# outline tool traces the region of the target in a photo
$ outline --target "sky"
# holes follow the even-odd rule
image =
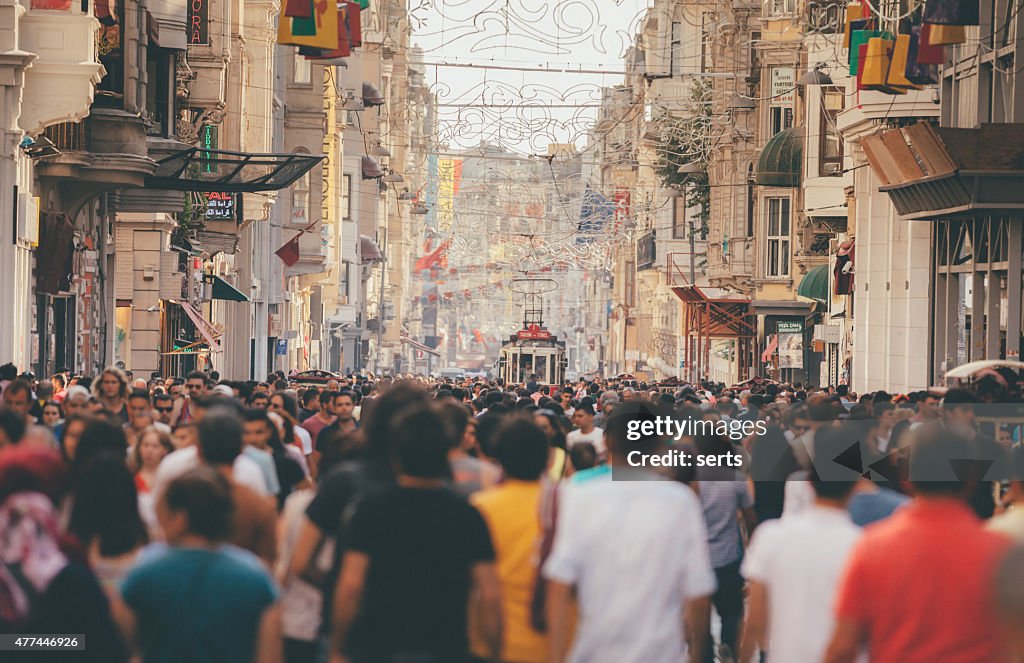
[[[561,73],[562,69],[622,72],[622,59],[648,0],[457,0],[453,1],[411,0],[410,9],[414,45],[423,49],[427,80],[438,94],[441,142],[454,149],[475,147],[484,141],[524,154],[545,154],[549,142],[572,142],[583,148],[587,127],[595,120],[601,88],[622,83],[622,73]],[[438,67],[438,63],[470,65],[474,67]],[[508,71],[498,67],[524,68],[530,71]]]

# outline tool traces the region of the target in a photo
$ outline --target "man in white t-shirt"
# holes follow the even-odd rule
[[[595,415],[593,404],[584,399],[575,409],[572,416],[573,424],[578,427],[566,435],[566,446],[570,449],[576,444],[583,442],[590,442],[594,447],[600,458],[606,455],[606,446],[604,440],[604,431],[595,425],[594,421]]]
[[[821,481],[816,468],[808,481],[814,492],[813,504],[798,513],[763,522],[755,532],[741,567],[742,574],[748,581],[748,610],[738,663],[751,663],[758,649],[768,651],[768,662],[822,661],[834,628],[833,605],[846,561],[862,532],[849,517],[847,504],[859,477],[855,475],[832,481]],[[835,438],[815,441],[815,456],[820,463],[841,453],[842,443]],[[824,475],[832,478],[834,466]]]
[[[558,521],[553,549],[542,570],[547,582],[548,628],[552,663],[602,661],[676,663],[701,660],[703,637],[691,637],[688,660],[683,624],[685,615],[686,633],[703,635],[709,626],[710,596],[716,590],[716,578],[709,560],[706,529],[699,500],[690,488],[645,469],[630,468],[626,454],[635,449],[650,453],[663,449],[663,440],[655,439],[627,442],[626,415],[613,413],[609,420],[607,440],[617,481],[597,479],[564,485],[560,494]],[[575,589],[579,618],[569,651],[572,593]]]
[[[198,448],[193,444],[176,450],[165,456],[158,466],[154,479],[152,492],[155,497],[162,493],[163,489],[174,479],[181,476],[198,467],[202,463]],[[258,464],[250,458],[240,454],[235,458],[232,468],[232,477],[235,482],[249,488],[262,495],[270,495],[263,473]]]

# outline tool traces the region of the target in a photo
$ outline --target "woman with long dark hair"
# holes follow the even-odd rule
[[[557,481],[561,479],[565,472],[566,466],[566,432],[560,418],[553,410],[541,409],[533,412],[533,421],[544,433],[548,440],[550,449],[549,454],[548,475],[552,480]]]
[[[117,585],[134,564],[141,548],[148,540],[146,528],[139,513],[135,480],[123,457],[104,452],[91,460],[82,470],[77,482],[76,497],[72,509],[68,532],[76,537],[87,553],[91,567],[109,595],[115,596]]]

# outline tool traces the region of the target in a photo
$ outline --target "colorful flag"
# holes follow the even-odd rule
[[[361,3],[351,2],[344,3],[345,9],[345,15],[344,19],[347,30],[347,36],[352,48],[357,48],[362,45],[361,30],[361,7]]]
[[[328,50],[334,50],[339,48],[338,18],[338,10],[334,0],[313,0],[310,18],[294,18],[287,16],[279,17],[278,35],[277,42],[285,45],[308,46]]]
[[[439,245],[435,250],[418,259],[414,265],[413,270],[415,272],[431,269],[434,265],[442,263],[442,253],[446,253],[443,257],[446,264],[447,259],[446,252],[451,240],[446,240]]]

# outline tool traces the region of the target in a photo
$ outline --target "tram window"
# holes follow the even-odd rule
[[[536,363],[535,364],[534,373],[538,375],[539,380],[546,384],[551,384],[551,377],[548,372],[548,357],[545,355],[536,355],[535,358]]]

